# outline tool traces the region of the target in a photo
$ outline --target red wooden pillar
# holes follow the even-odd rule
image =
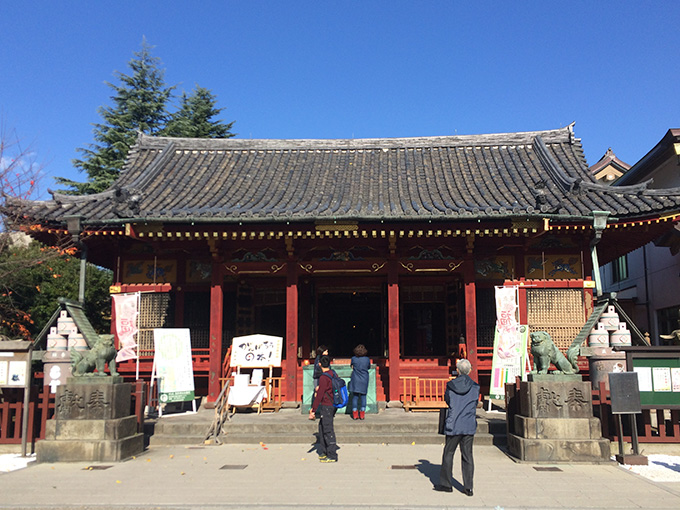
[[[208,402],[215,402],[220,392],[220,379],[222,375],[222,343],[223,321],[223,277],[222,264],[213,260],[212,267],[212,276],[210,298],[210,350],[208,392]]]
[[[519,318],[519,325],[527,325],[528,323],[527,291],[526,282],[525,278],[520,278],[520,283],[518,287],[518,296]]]
[[[390,261],[388,268],[388,343],[389,381],[389,401],[400,401],[400,355],[399,292],[398,277],[396,261]]]
[[[463,272],[464,282],[465,306],[466,342],[468,360],[472,363],[472,371],[470,375],[475,381],[479,382],[478,375],[477,338],[477,332],[476,328],[477,324],[476,315],[476,287],[475,282],[474,259],[468,256],[464,262],[465,268]]]
[[[297,368],[298,338],[298,273],[295,265],[289,261],[288,266],[286,293],[286,339],[285,380],[286,401],[298,401],[297,388]]]

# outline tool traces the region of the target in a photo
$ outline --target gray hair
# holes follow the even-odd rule
[[[465,359],[461,359],[457,361],[456,367],[459,374],[463,375],[467,375],[471,372],[472,366],[469,360]]]

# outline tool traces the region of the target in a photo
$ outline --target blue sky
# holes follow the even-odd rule
[[[680,52],[677,48],[680,7],[678,1],[588,1],[556,2],[534,1],[268,1],[66,1],[0,0],[0,117],[31,146],[45,166],[44,188],[56,188],[50,176],[87,179],[70,165],[77,149],[92,143],[92,123],[99,122],[98,107],[108,103],[112,91],[104,82],[117,82],[113,71],[129,72],[127,65],[145,36],[166,69],[166,83],[190,92],[197,83],[217,95],[225,122],[233,121],[238,138],[341,138],[435,136],[555,129],[576,122],[575,135],[582,139],[588,163],[593,165],[610,146],[623,161],[635,163],[660,140],[668,129],[680,127],[680,96],[676,89],[680,76]]]

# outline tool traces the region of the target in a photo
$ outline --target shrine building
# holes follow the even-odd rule
[[[142,376],[149,377],[153,352],[153,328],[178,327],[190,329],[197,393],[214,400],[219,395],[225,355],[233,337],[259,333],[284,337],[282,366],[276,369],[285,402],[302,401],[302,371],[320,345],[328,345],[335,364],[351,357],[354,346],[364,344],[376,369],[377,400],[400,401],[404,376],[446,377],[453,358],[465,354],[473,364],[473,376],[488,386],[495,321],[494,286],[518,285],[521,324],[549,332],[560,349],[568,347],[592,311],[595,290],[594,259],[602,265],[649,242],[673,227],[680,218],[680,189],[648,189],[646,183],[615,187],[599,183],[588,167],[580,141],[570,126],[553,130],[482,135],[382,139],[282,140],[164,138],[140,135],[117,182],[104,193],[82,196],[53,193],[49,201],[13,202],[30,221],[29,234],[45,243],[56,244],[61,236],[78,235],[88,261],[114,271],[113,293],[142,292],[138,334]],[[118,367],[126,377],[135,377],[134,361]]]

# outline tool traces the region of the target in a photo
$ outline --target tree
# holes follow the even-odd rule
[[[78,301],[79,285],[80,259],[65,254],[33,265],[30,270],[20,271],[13,280],[13,300],[17,308],[26,311],[25,326],[30,336],[35,337],[47,323],[58,306],[58,298],[62,297]],[[109,290],[112,280],[112,272],[87,263],[84,306],[84,310],[94,329],[100,333],[108,333],[110,329],[110,319],[111,301]],[[40,260],[45,250],[39,243],[34,241],[28,245],[16,246],[3,256],[23,261],[31,261]]]
[[[82,183],[60,177],[56,178],[58,183],[72,188],[66,193],[79,194],[89,194],[104,191],[115,181],[122,169],[130,148],[135,143],[138,132],[154,135],[162,132],[168,117],[167,105],[175,86],[167,87],[164,81],[164,69],[160,68],[160,59],[151,55],[151,48],[144,38],[141,50],[127,63],[132,72],[130,76],[118,71],[114,74],[120,79],[121,85],[107,83],[114,91],[112,106],[101,106],[98,111],[104,122],[94,124],[94,143],[87,148],[76,149],[85,157],[72,160],[76,168],[87,173],[89,181]]]
[[[212,120],[224,109],[215,107],[217,99],[208,89],[197,86],[191,95],[182,94],[178,111],[171,114],[167,108],[176,86],[165,86],[164,77],[165,70],[160,67],[160,59],[151,55],[151,47],[143,40],[141,52],[134,53],[134,57],[128,64],[132,72],[130,76],[119,72],[114,73],[121,81],[120,86],[106,82],[116,93],[112,96],[113,106],[101,106],[98,111],[104,122],[94,124],[94,143],[87,148],[76,149],[85,157],[72,160],[76,168],[87,173],[89,179],[83,183],[60,177],[55,178],[58,184],[70,187],[64,192],[70,194],[89,194],[104,191],[116,180],[123,167],[130,148],[136,141],[139,132],[151,135],[162,135],[175,137],[226,138],[234,136],[231,130],[233,122],[225,124],[218,120]]]
[[[19,201],[34,197],[38,192],[38,183],[44,167],[36,161],[35,154],[29,145],[24,144],[14,130],[5,129],[4,123],[0,123],[0,335],[15,337],[29,338],[33,322],[26,304],[19,291],[30,276],[32,271],[67,254],[76,252],[69,235],[63,237],[55,247],[38,247],[28,255],[25,251],[31,242],[29,237],[21,231],[31,229],[30,224],[15,205]]]
[[[179,110],[172,114],[163,134],[172,137],[205,138],[227,138],[235,136],[231,131],[234,122],[226,124],[219,120],[212,120],[225,108],[216,108],[217,98],[207,89],[197,85],[191,95],[187,96],[186,91],[182,94]]]

